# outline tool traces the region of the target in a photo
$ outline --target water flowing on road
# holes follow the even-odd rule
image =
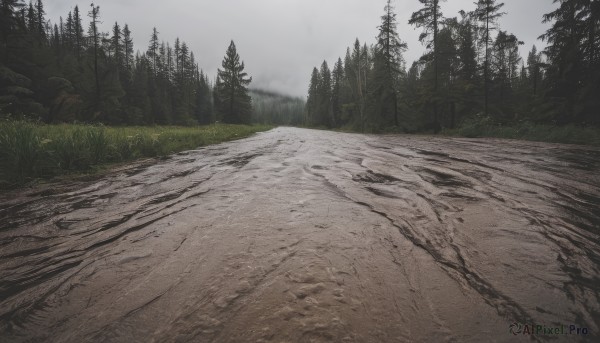
[[[0,341],[109,342],[443,342],[586,341],[600,336],[600,149],[575,146],[489,139],[436,138],[421,136],[373,136],[291,128],[280,128],[248,138],[178,154],[152,165],[144,165],[111,174],[97,181],[58,185],[39,191],[26,191],[0,196]],[[588,329],[588,335],[511,335],[510,324],[571,325]]]

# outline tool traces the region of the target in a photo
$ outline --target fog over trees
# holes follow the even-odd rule
[[[251,79],[243,74],[244,64],[232,41],[224,57],[223,69],[218,76],[209,76],[202,69],[186,42],[177,38],[173,43],[160,40],[160,31],[156,28],[150,33],[146,51],[135,52],[131,28],[125,23],[114,23],[111,32],[101,32],[98,22],[111,20],[104,17],[100,6],[93,4],[86,10],[78,6],[57,20],[47,18],[42,0],[27,4],[18,0],[2,0],[0,36],[2,46],[0,60],[0,117],[23,118],[50,123],[70,122],[99,123],[115,125],[187,125],[212,123],[218,121],[233,123],[250,123],[253,117],[268,123],[278,105],[273,101],[266,102],[255,92],[261,103],[260,112],[253,112],[252,102],[247,88]],[[299,123],[298,119],[287,118],[277,117],[277,124]],[[276,94],[270,95],[286,103],[287,97]]]

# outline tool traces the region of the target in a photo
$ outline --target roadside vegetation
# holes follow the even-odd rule
[[[488,118],[474,118],[464,122],[459,128],[453,129],[443,129],[442,135],[476,138],[484,137],[512,139],[545,142],[573,144],[600,146],[600,128],[592,126],[564,125],[563,126],[543,124],[539,124],[528,122],[515,123],[502,125],[494,122]]]
[[[0,121],[0,188],[11,188],[19,186],[36,179],[48,179],[61,175],[75,173],[92,173],[110,164],[131,161],[142,158],[159,157],[207,145],[243,138],[257,132],[269,130],[272,126],[262,125],[229,125],[223,124],[189,127],[164,126],[144,127],[112,127],[68,124],[52,125],[45,125],[23,121]]]
[[[556,143],[600,146],[600,128],[593,126],[584,126],[572,124],[562,126],[558,125],[542,124],[524,121],[513,123],[499,123],[488,117],[475,116],[465,120],[455,128],[443,128],[439,134],[443,136],[474,138],[497,138]],[[407,132],[404,128],[396,127],[387,127],[389,128],[365,130],[365,133],[374,134],[434,134],[433,129],[425,130],[416,130]],[[357,129],[350,125],[339,128],[332,129],[337,132],[356,133],[361,133],[361,130]],[[329,130],[324,126],[311,128],[315,129]]]

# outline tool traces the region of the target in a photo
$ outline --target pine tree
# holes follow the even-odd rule
[[[123,55],[126,70],[130,71],[132,69],[133,57],[133,41],[131,37],[131,32],[127,24],[125,24],[123,31],[123,49],[124,57]]]
[[[499,103],[502,104],[506,101],[507,92],[511,90],[513,86],[516,82],[518,77],[518,66],[521,60],[518,50],[518,46],[521,42],[512,34],[508,34],[504,31],[500,31],[494,43],[491,64],[496,87],[499,87]]]
[[[476,9],[473,13],[474,17],[481,23],[480,30],[483,34],[485,46],[484,73],[484,107],[485,115],[488,116],[489,98],[490,65],[490,51],[489,46],[491,43],[491,32],[497,29],[495,26],[496,20],[506,13],[500,11],[504,4],[504,3],[497,4],[495,0],[478,0]]]
[[[317,125],[317,119],[319,107],[319,85],[321,84],[319,70],[315,67],[312,72],[309,86],[307,102],[306,109],[307,114],[307,118],[304,124],[311,125]]]
[[[46,38],[45,26],[46,24],[44,17],[45,13],[44,8],[42,1],[43,0],[37,0],[35,7],[36,9],[36,23],[37,33],[40,38],[42,40]]]
[[[113,35],[111,41],[112,49],[114,53],[114,58],[117,74],[123,69],[124,65],[123,66],[124,58],[124,50],[121,36],[122,34],[120,27],[116,21],[113,27]]]
[[[439,131],[438,104],[438,92],[439,70],[439,55],[438,42],[439,24],[441,21],[442,15],[439,3],[445,0],[418,0],[423,4],[423,8],[412,14],[409,24],[424,28],[424,32],[420,35],[419,40],[426,43],[427,48],[433,51],[432,56],[434,67],[433,107],[434,109],[434,130],[435,132]]]
[[[532,50],[529,52],[527,60],[527,74],[532,91],[532,94],[534,97],[537,96],[538,91],[538,87],[540,83],[541,77],[541,53],[538,53],[535,45],[533,45]]]
[[[460,68],[460,63],[457,44],[452,26],[449,22],[438,32],[438,59],[439,59],[437,71],[438,75],[438,82],[439,106],[438,110],[440,115],[440,124],[454,128],[456,121],[456,104],[460,101],[461,85],[457,82],[457,78]],[[440,127],[434,126],[434,131]]]
[[[178,72],[179,78],[179,87],[183,87],[185,82],[186,76],[186,71],[188,63],[188,58],[189,50],[186,43],[182,42],[181,44],[178,64],[179,68]]]
[[[232,40],[222,63],[223,70],[218,69],[218,74],[220,81],[218,88],[220,111],[223,116],[223,120],[227,123],[249,123],[251,119],[252,106],[247,87],[253,79],[244,72],[245,67],[244,62],[240,62],[240,57],[237,52],[235,44]]]
[[[61,44],[60,37],[61,37],[58,25],[56,23],[54,26],[54,30],[52,38],[52,46],[53,46],[55,50],[55,54],[57,57],[58,64],[60,65],[61,49]]]
[[[559,4],[558,8],[544,16],[544,23],[554,22],[551,28],[544,34],[539,37],[549,43],[544,52],[548,60],[546,71],[546,77],[548,84],[548,96],[554,99],[564,99],[554,107],[559,109],[556,114],[557,120],[561,123],[576,121],[586,121],[600,123],[600,117],[598,109],[600,105],[600,100],[597,95],[600,91],[600,74],[599,61],[597,52],[600,47],[600,1],[582,0],[563,0],[554,2]]]
[[[59,34],[60,40],[62,45],[65,45],[65,26],[64,21],[62,16],[60,16],[59,19],[59,24],[58,26],[59,30]]]
[[[347,65],[348,70],[346,73],[352,88],[355,106],[358,108],[358,122],[361,132],[364,132],[366,104],[366,86],[367,82],[366,77],[368,65],[367,66],[368,58],[362,48],[358,39],[355,39],[354,48],[351,56],[349,56],[349,63]]]
[[[94,73],[96,96],[96,101],[100,101],[101,97],[101,93],[99,73],[99,60],[101,37],[98,27],[99,19],[99,6],[95,6],[93,2],[90,6],[91,6],[91,10],[88,15],[91,19],[89,30],[90,39],[92,43],[92,49],[94,68]]]
[[[158,49],[158,57],[159,55],[158,62],[158,73],[159,77],[165,81],[169,81],[167,66],[167,46],[164,41],[160,43],[160,47]]]
[[[330,128],[332,127],[331,108],[331,93],[332,87],[331,72],[326,61],[323,61],[320,71],[320,78],[317,91],[318,99],[317,126],[326,126]]]
[[[181,46],[179,38],[176,38],[175,42],[174,51],[174,63],[175,61],[174,67],[174,71],[173,76],[174,80],[178,80],[179,77],[180,63]]]
[[[168,42],[167,45],[167,67],[166,65],[167,73],[167,78],[171,81],[173,81],[174,70],[173,51],[173,50]]]
[[[73,48],[74,44],[74,39],[75,35],[74,30],[74,25],[72,13],[73,12],[69,11],[66,22],[65,27],[65,41],[67,46],[71,49]]]
[[[342,112],[342,94],[344,79],[344,65],[340,57],[335,64],[332,73],[332,84],[331,105],[332,125],[335,127],[340,125],[341,118]]]
[[[78,6],[76,5],[74,9],[73,20],[74,24],[75,42],[75,47],[76,55],[79,61],[81,58],[81,54],[84,48],[84,40],[82,22],[82,18],[81,18]]]
[[[459,43],[458,52],[460,64],[459,71],[460,78],[467,82],[473,82],[477,76],[477,54],[475,44],[475,40],[473,28],[473,25],[465,12],[461,11],[462,18],[458,27],[458,37]]]
[[[8,36],[16,30],[18,26],[17,14],[20,9],[24,7],[22,0],[2,0],[0,4],[0,36],[2,43],[2,48],[1,50],[5,53],[0,53],[0,58],[4,58],[8,52],[7,42]]]
[[[195,109],[196,113],[195,116],[199,124],[203,125],[210,124],[213,120],[211,95],[210,86],[207,78],[202,70],[197,73],[196,86],[196,98]]]
[[[401,77],[404,72],[404,60],[402,54],[407,48],[407,44],[401,41],[398,34],[396,16],[391,0],[388,0],[384,9],[386,13],[381,17],[382,23],[379,27],[379,34],[377,38],[377,51],[378,55],[381,59],[382,72],[378,73],[376,92],[380,102],[392,102],[394,125],[399,127],[398,108],[398,85]]]
[[[28,32],[32,33],[36,33],[38,31],[37,28],[37,16],[35,10],[35,8],[32,2],[30,2],[29,5],[27,13],[27,28]]]
[[[157,70],[158,54],[159,45],[158,32],[155,26],[153,29],[148,48],[147,53],[146,53],[149,58],[151,62],[151,68],[153,73],[156,78],[157,74]]]
[[[88,31],[92,45],[92,52],[94,60],[94,78],[96,86],[96,101],[100,101],[101,92],[100,87],[100,78],[99,71],[98,60],[100,56],[100,48],[101,36],[98,30],[98,24],[100,21],[100,6],[94,6],[94,2],[90,5],[92,8],[88,14],[91,19],[90,23],[90,27]]]
[[[221,95],[219,91],[223,86],[223,83],[222,83],[220,78],[217,73],[217,75],[213,89],[213,104],[214,108],[215,122],[222,121],[223,119],[223,114],[220,110],[225,107],[221,102]]]

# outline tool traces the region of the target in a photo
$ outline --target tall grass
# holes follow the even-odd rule
[[[37,178],[48,178],[65,173],[92,171],[99,166],[107,164],[134,160],[140,158],[162,156],[207,145],[246,137],[256,132],[269,130],[269,126],[226,125],[222,124],[196,127],[111,127],[84,125],[44,125],[19,121],[0,121],[0,188],[17,186]]]
[[[37,134],[35,128],[32,124],[25,123],[3,125],[0,129],[0,167],[4,171],[12,176],[16,181],[21,182],[29,175],[33,175],[37,172],[38,166],[43,154],[43,142]]]

